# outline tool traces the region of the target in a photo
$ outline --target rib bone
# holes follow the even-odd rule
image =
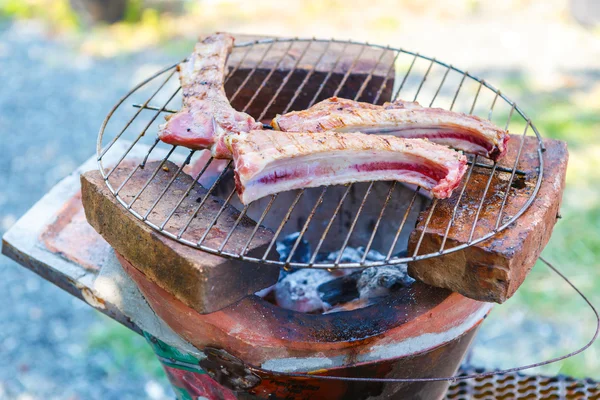
[[[167,122],[159,127],[159,138],[165,143],[187,147],[193,149],[211,149],[214,158],[231,158],[231,154],[223,141],[225,136],[260,128],[262,125],[258,123],[248,114],[236,111],[230,104],[225,94],[224,83],[227,59],[232,50],[234,39],[231,35],[224,33],[218,33],[207,37],[203,41],[196,44],[194,51],[188,60],[178,65],[183,95],[183,108],[177,113],[167,118]]]

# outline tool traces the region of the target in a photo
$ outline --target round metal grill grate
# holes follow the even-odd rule
[[[463,249],[488,239],[505,229],[523,214],[536,196],[543,176],[543,143],[534,125],[517,105],[489,83],[450,65],[406,50],[346,41],[307,39],[264,39],[236,45],[229,59],[225,89],[233,106],[266,123],[277,114],[306,108],[328,97],[336,96],[379,104],[398,98],[417,101],[423,105],[470,113],[489,120],[513,133],[514,157],[495,163],[481,157],[469,156],[470,166],[450,205],[431,199],[422,191],[392,182],[376,182],[306,189],[273,195],[243,207],[235,194],[231,161],[212,159],[207,151],[193,151],[159,142],[156,136],[157,128],[165,115],[176,112],[182,100],[175,65],[166,68],[140,83],[122,98],[109,113],[100,129],[97,146],[99,167],[109,188],[126,210],[159,232],[181,243],[224,257],[285,267],[358,268],[394,264],[434,257]],[[439,226],[441,218],[445,227],[439,248],[426,251],[420,246],[432,220]],[[273,239],[258,252],[249,252],[260,224],[274,231]],[[459,244],[448,238],[457,227],[458,220],[463,227],[468,220],[469,239]],[[292,250],[282,257],[275,252],[276,242],[294,232]],[[223,229],[229,204],[242,212]],[[147,182],[140,187],[131,188],[132,177],[143,172]],[[524,190],[517,208],[507,206],[518,190]],[[165,210],[165,194],[178,196],[179,200]],[[243,230],[247,216],[258,223],[253,231]],[[185,175],[192,175],[191,183],[183,189],[176,184]],[[360,250],[360,259],[347,259],[346,252],[351,248]],[[523,161],[528,159],[529,171],[520,170]],[[417,235],[414,230],[418,219],[422,229]],[[411,232],[411,252],[406,251]],[[486,224],[481,223],[483,214],[488,215]],[[476,179],[484,179],[483,184],[473,184]],[[490,213],[494,214],[493,223],[488,222]],[[523,145],[534,140],[535,147]],[[197,195],[199,187],[207,189]],[[175,218],[183,222],[173,225]]]

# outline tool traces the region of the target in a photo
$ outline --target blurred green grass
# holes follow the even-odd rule
[[[530,81],[525,76],[517,80],[509,79],[501,86],[514,97],[519,98],[543,137],[566,141],[569,149],[569,162],[567,172],[567,181],[560,213],[562,218],[558,221],[549,244],[544,251],[544,256],[560,265],[565,272],[577,280],[583,290],[594,296],[596,301],[600,300],[600,238],[600,143],[597,138],[600,133],[600,84],[588,81],[584,82],[585,88],[560,88],[548,92],[537,90],[526,83]],[[527,304],[545,312],[557,310],[550,294],[546,291],[529,298]],[[582,89],[589,92],[582,96]]]
[[[499,86],[523,106],[543,137],[566,141],[569,149],[569,162],[567,172],[567,181],[560,212],[561,217],[557,222],[551,238],[542,255],[556,266],[581,290],[586,294],[595,306],[600,306],[600,143],[600,83],[589,77],[574,76],[582,82],[578,85],[560,86],[552,90],[532,86],[530,82],[534,81],[531,76],[507,77]],[[557,276],[538,261],[524,285],[513,296],[510,309],[497,308],[501,318],[513,308],[528,309],[528,314],[540,320],[544,320],[562,330],[570,328],[573,340],[568,343],[552,343],[547,345],[555,347],[553,356],[565,354],[581,346],[590,339],[595,328],[595,321],[587,306],[576,293]],[[578,377],[598,377],[600,373],[600,344],[596,343],[583,354],[560,362],[560,373]],[[548,368],[556,372],[557,366]]]
[[[89,338],[88,347],[88,353],[102,352],[106,352],[111,355],[110,362],[103,366],[108,374],[119,374],[120,371],[126,370],[138,375],[149,375],[155,379],[162,380],[166,383],[166,379],[162,367],[151,348],[144,337],[133,332],[128,328],[102,314],[98,314],[98,323],[91,327]]]
[[[72,31],[77,30],[80,26],[80,22],[78,17],[71,7],[68,0],[2,0],[0,3],[0,19],[4,20],[21,19],[40,19],[47,22],[51,26],[56,29],[64,31]]]

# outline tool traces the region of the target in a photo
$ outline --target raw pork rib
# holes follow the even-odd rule
[[[235,178],[237,191],[242,203],[247,204],[264,196],[293,189],[376,180],[394,180],[414,184],[430,190],[437,199],[449,197],[453,189],[457,187],[466,169],[466,157],[460,153],[446,147],[437,145],[424,139],[404,139],[386,135],[370,135],[359,133],[339,133],[333,132],[311,133],[292,133],[276,131],[258,130],[226,137],[226,142],[232,151],[235,164]]]
[[[487,121],[471,115],[448,111],[443,109],[422,107],[417,102],[405,102],[400,100],[380,106],[334,97],[323,101],[306,110],[279,115],[272,121],[272,126],[278,130],[292,132],[321,132],[325,131],[350,132],[358,131],[363,133],[386,134],[407,138],[427,138],[433,142],[487,157],[493,160],[499,160],[506,151],[506,143],[509,139],[508,133]]]
[[[234,110],[226,97],[224,89],[224,82],[227,58],[232,50],[234,39],[231,35],[224,33],[219,33],[206,37],[203,41],[196,44],[194,51],[188,60],[178,65],[183,96],[183,108],[177,113],[167,118],[167,122],[159,127],[159,138],[165,143],[187,147],[193,149],[211,149],[214,158],[231,158],[231,154],[222,139],[229,134],[235,134],[261,128],[261,124],[257,123],[250,115]]]

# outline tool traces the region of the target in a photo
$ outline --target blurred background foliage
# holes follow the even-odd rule
[[[367,3],[358,0],[250,1],[50,0],[0,0],[0,19],[13,24],[35,23],[41,26],[45,34],[93,57],[113,57],[141,51],[162,51],[182,58],[189,50],[198,34],[217,30],[267,35],[337,37],[401,46],[443,59],[487,77],[524,108],[531,117],[543,136],[567,141],[570,149],[569,169],[560,220],[544,255],[558,265],[596,304],[600,305],[600,125],[600,7],[597,1],[576,0],[568,1],[511,0],[500,2],[489,0],[387,0]],[[526,284],[506,306],[498,307],[488,323],[506,324],[515,314],[514,309],[527,310],[528,317],[557,331],[559,342],[548,343],[553,356],[571,350],[588,339],[594,325],[582,302],[558,279],[541,266],[537,266]],[[146,353],[144,360],[151,360],[149,350],[127,331],[103,321],[89,341],[94,348],[106,348],[118,354]],[[546,372],[600,377],[600,344],[596,344],[591,350]]]

